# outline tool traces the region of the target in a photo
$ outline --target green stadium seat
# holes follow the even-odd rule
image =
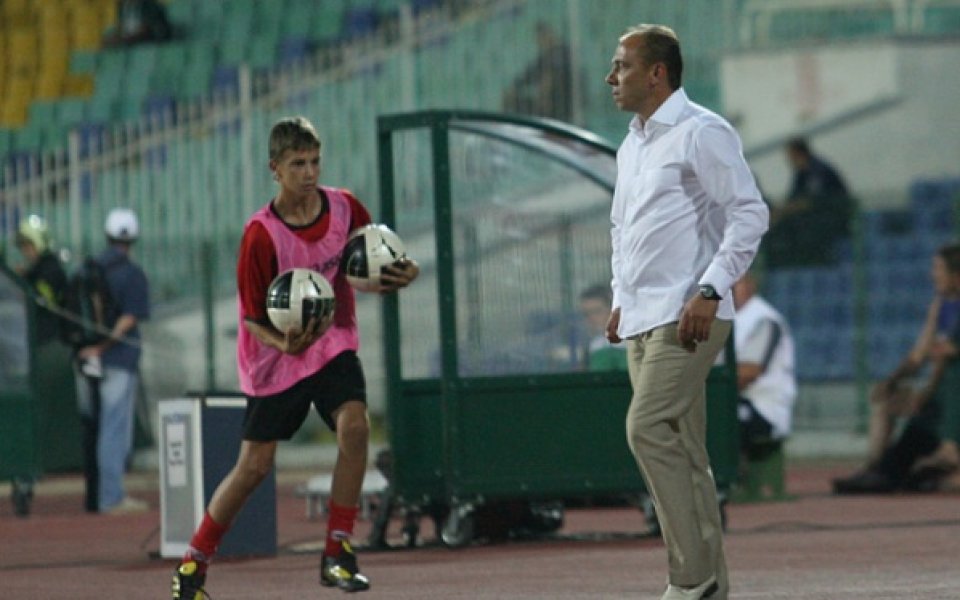
[[[71,98],[65,99],[59,101],[59,122],[66,127],[73,127],[86,121],[87,115],[87,108],[88,102],[84,99]]]
[[[182,42],[173,42],[157,47],[155,64],[151,75],[150,88],[151,92],[156,92],[172,94],[177,94],[180,80],[179,75],[187,63],[188,46]]]
[[[73,50],[70,55],[69,72],[77,74],[95,73],[98,59],[97,51],[84,50]]]
[[[286,10],[282,17],[279,34],[281,38],[310,38],[315,37],[313,29],[314,15],[317,8],[317,4],[311,0],[288,0]]]
[[[59,119],[58,108],[58,102],[55,100],[35,100],[30,104],[29,113],[30,122],[39,124],[50,123],[54,123]]]
[[[338,2],[323,3],[314,14],[314,20],[312,30],[310,35],[311,39],[323,42],[328,42],[337,39],[341,34],[346,7]]]

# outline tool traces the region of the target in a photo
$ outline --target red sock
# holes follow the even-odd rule
[[[341,547],[340,541],[349,537],[353,534],[353,529],[359,510],[359,506],[348,507],[337,505],[331,500],[329,503],[329,513],[325,551],[326,556],[339,556]]]
[[[214,555],[221,539],[229,527],[215,522],[208,512],[205,512],[203,520],[191,539],[190,545],[184,557],[183,562],[193,560],[201,564],[201,569],[205,570],[206,566]]]

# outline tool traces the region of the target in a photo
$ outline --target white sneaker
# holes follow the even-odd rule
[[[661,600],[699,600],[711,598],[719,589],[715,576],[711,576],[707,581],[693,588],[684,588],[668,584],[667,590],[661,598]]]
[[[115,515],[140,513],[148,511],[150,507],[148,503],[142,500],[128,496],[126,496],[117,504],[103,511],[104,514]]]

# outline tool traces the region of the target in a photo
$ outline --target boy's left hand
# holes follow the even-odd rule
[[[405,256],[389,266],[384,268],[381,274],[380,279],[383,289],[381,293],[387,293],[396,291],[407,286],[417,278],[420,272],[418,263],[414,260]]]

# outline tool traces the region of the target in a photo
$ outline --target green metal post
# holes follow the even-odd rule
[[[456,305],[455,259],[453,237],[452,191],[449,149],[449,121],[442,117],[433,123],[431,129],[433,170],[435,175],[434,199],[438,287],[440,319],[442,409],[444,461],[445,472],[450,473],[454,482],[459,476],[459,467],[454,458],[454,444],[458,437],[458,408],[459,380]]]
[[[394,350],[400,348],[400,327],[398,298],[396,294],[390,294],[383,297],[381,307],[384,332],[383,345],[384,364],[387,381],[388,410],[399,397],[399,387],[401,383],[401,352]],[[378,155],[380,178],[380,212],[382,221],[392,227],[396,227],[395,200],[395,187],[393,161],[392,130],[379,130],[378,135]]]
[[[867,349],[868,328],[867,315],[867,281],[865,265],[865,244],[862,217],[862,211],[858,208],[855,212],[852,224],[854,263],[853,277],[854,309],[854,340],[857,414],[856,433],[863,433],[867,431],[869,416],[868,396],[869,376]]]
[[[212,242],[208,240],[201,243],[201,263],[202,297],[204,321],[205,354],[206,366],[206,390],[216,390],[216,373],[215,360],[216,354],[214,304],[214,294],[215,254]]]

